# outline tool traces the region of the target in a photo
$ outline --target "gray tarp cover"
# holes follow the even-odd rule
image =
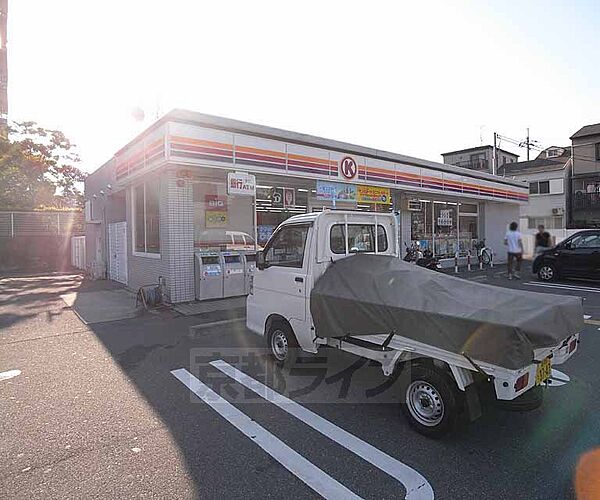
[[[342,337],[348,335],[365,335],[395,332],[399,335],[459,354],[464,352],[473,359],[491,363],[510,369],[522,368],[532,362],[534,349],[554,346],[583,329],[583,310],[580,298],[516,290],[472,282],[425,269],[390,256],[359,254],[333,262],[319,279],[311,292],[310,307],[318,337]]]

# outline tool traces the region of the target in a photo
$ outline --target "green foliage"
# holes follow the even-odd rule
[[[86,176],[76,165],[80,160],[74,150],[74,146],[63,133],[57,130],[50,130],[37,126],[35,122],[23,122],[10,125],[8,138],[0,136],[0,209],[50,209],[82,208],[83,203],[82,184]]]

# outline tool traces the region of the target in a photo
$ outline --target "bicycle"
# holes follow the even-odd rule
[[[485,238],[480,240],[473,244],[474,249],[476,252],[477,257],[479,262],[481,262],[485,265],[490,265],[492,258],[492,248],[486,247],[485,242]]]

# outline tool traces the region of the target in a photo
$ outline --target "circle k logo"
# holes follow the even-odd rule
[[[340,170],[342,174],[346,179],[351,180],[355,178],[357,174],[358,168],[355,160],[351,157],[348,156],[343,158],[340,162]]]

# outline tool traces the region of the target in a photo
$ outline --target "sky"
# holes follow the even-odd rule
[[[527,129],[542,146],[569,145],[569,137],[583,125],[600,122],[600,2],[594,1],[401,1],[301,1],[105,0],[98,2],[75,0],[9,0],[9,120],[34,120],[44,127],[61,129],[78,147],[83,169],[91,173],[156,118],[173,108],[183,108],[348,142],[441,162],[441,153],[491,143],[494,132],[522,141]],[[144,109],[145,120],[136,122],[131,111],[137,107]],[[525,157],[525,151],[503,142],[499,146]]]

